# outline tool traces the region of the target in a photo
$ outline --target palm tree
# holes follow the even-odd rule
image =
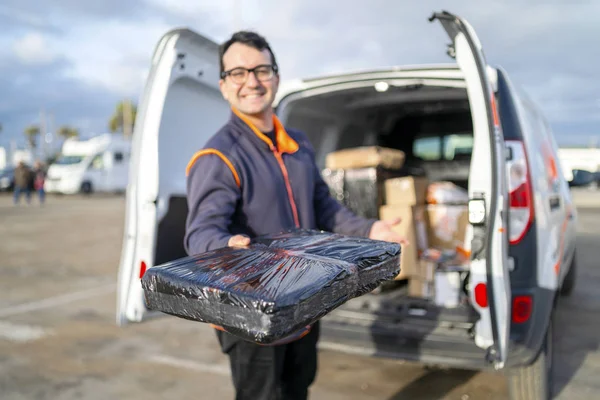
[[[137,106],[130,101],[126,100],[118,103],[114,113],[111,117],[109,121],[109,128],[112,133],[119,132],[129,136],[133,133],[133,128],[137,113]]]
[[[57,134],[61,136],[66,139],[68,139],[74,137],[79,137],[79,133],[78,129],[65,125],[63,125],[58,129]]]
[[[39,125],[33,124],[25,128],[24,133],[31,148],[34,149],[37,147],[37,142],[36,138],[40,133],[40,129]]]

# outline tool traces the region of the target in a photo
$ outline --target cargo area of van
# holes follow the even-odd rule
[[[318,165],[333,197],[361,216],[389,220],[399,217],[403,221],[394,229],[410,241],[410,245],[402,247],[401,272],[394,281],[387,282],[373,292],[347,302],[324,318],[323,330],[330,343],[364,352],[392,355],[400,350],[399,342],[418,359],[427,349],[421,348],[422,339],[439,336],[441,343],[454,342],[454,347],[445,345],[430,350],[438,355],[459,350],[461,344],[473,344],[473,330],[479,315],[472,306],[469,293],[468,186],[473,139],[471,116],[465,88],[379,83],[346,89],[333,90],[288,101],[278,110],[287,127],[305,131],[314,147]]]
[[[402,248],[401,273],[393,280],[383,284],[373,292],[349,301],[323,318],[324,342],[347,347],[343,350],[422,360],[427,353],[434,359],[454,360],[467,366],[486,365],[486,351],[493,345],[486,285],[471,285],[470,281],[481,282],[486,279],[485,264],[473,269],[469,251],[474,228],[469,224],[468,204],[471,169],[471,159],[475,146],[472,111],[465,76],[456,65],[409,68],[301,81],[302,86],[280,89],[282,96],[275,105],[278,116],[286,127],[305,132],[315,151],[316,163],[333,197],[358,214],[368,218],[391,219],[399,217],[403,220],[396,228],[411,244]],[[204,87],[190,84],[174,87],[164,106],[164,126],[178,126],[176,135],[166,131],[158,134],[159,162],[158,196],[150,195],[151,199],[157,198],[155,244],[151,256],[136,255],[153,260],[152,265],[158,265],[186,256],[183,246],[187,208],[184,171],[187,160],[179,156],[181,150],[197,139],[197,126],[205,126],[205,141],[225,121],[230,110],[222,105],[215,90],[209,97]],[[209,127],[196,111],[199,104],[220,110],[224,115],[212,119]],[[140,306],[128,308],[132,320],[143,318],[146,309]],[[175,87],[198,100],[184,102]],[[491,163],[478,172],[492,167]]]
[[[552,316],[564,266],[574,263],[576,220],[566,184],[557,172],[555,145],[549,125],[538,108],[508,78],[506,72],[487,63],[480,40],[467,22],[448,12],[434,13],[428,20],[439,20],[452,43],[446,47],[453,64],[406,65],[281,81],[272,106],[285,128],[304,132],[314,150],[316,165],[332,197],[360,216],[383,220],[402,219],[394,229],[411,243],[402,245],[399,274],[365,294],[352,298],[320,318],[320,348],[467,369],[510,368],[512,386],[526,398],[544,398],[548,388],[547,368],[551,363]],[[188,216],[186,167],[189,161],[232,116],[232,105],[224,99],[219,86],[218,44],[190,30],[180,29],[167,33],[157,46],[136,126],[132,156],[133,172],[127,194],[127,214],[118,283],[117,324],[122,325],[161,316],[160,312],[147,307],[140,281],[147,269],[185,257],[184,238]],[[289,184],[288,195],[295,193],[293,180]],[[564,282],[574,275],[572,265]]]

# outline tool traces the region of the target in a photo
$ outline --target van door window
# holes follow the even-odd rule
[[[104,169],[104,164],[103,155],[101,154],[99,154],[95,156],[90,165],[92,169],[94,169],[99,170]]]
[[[84,156],[74,155],[61,155],[54,163],[54,164],[61,165],[72,165],[79,164],[84,158]]]

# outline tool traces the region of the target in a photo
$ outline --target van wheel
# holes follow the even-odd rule
[[[83,182],[81,186],[81,192],[87,195],[91,194],[93,191],[93,187],[91,183],[89,182]]]
[[[562,285],[560,289],[560,294],[563,296],[569,296],[573,291],[575,286],[576,278],[577,265],[576,258],[576,254],[574,254],[569,270],[565,277]]]
[[[551,319],[547,330],[544,344],[536,360],[530,365],[523,367],[510,370],[508,374],[508,382],[509,396],[511,400],[547,400],[552,398],[552,389],[551,385],[553,354],[553,336],[552,319]]]

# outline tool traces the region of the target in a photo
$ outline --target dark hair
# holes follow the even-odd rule
[[[233,34],[230,39],[229,39],[219,46],[220,73],[224,73],[223,55],[233,43],[241,43],[261,51],[268,50],[271,56],[272,64],[276,73],[278,68],[274,53],[265,38],[257,33],[249,31],[238,31]]]

